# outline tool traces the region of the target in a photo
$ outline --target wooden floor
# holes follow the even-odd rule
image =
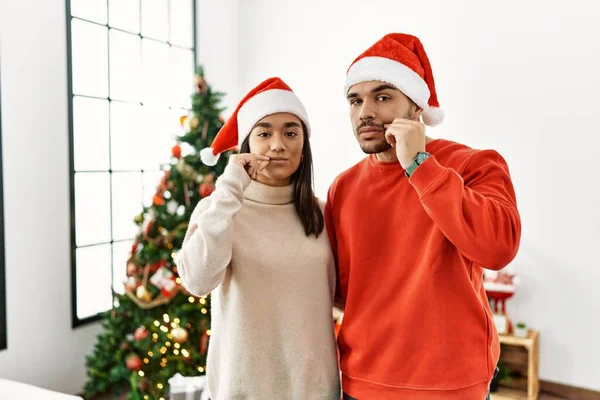
[[[566,398],[556,396],[548,393],[543,393],[543,392],[539,394],[538,400],[566,400]],[[499,396],[492,394],[492,400],[521,399],[525,400],[527,398],[525,395],[521,396],[518,395],[514,396]]]
[[[560,397],[556,397],[550,394],[546,394],[542,393],[539,397],[538,400],[565,400],[564,398]]]

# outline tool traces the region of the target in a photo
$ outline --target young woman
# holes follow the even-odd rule
[[[200,202],[193,213],[183,245],[177,256],[178,271],[185,287],[198,296],[212,293],[212,332],[208,355],[207,371],[211,400],[310,400],[340,400],[339,373],[332,315],[335,275],[334,261],[324,224],[322,209],[312,190],[312,158],[309,140],[310,126],[304,106],[288,86],[277,77],[263,82],[244,98],[218,134],[211,147],[201,151],[202,160],[209,165],[215,164],[220,153],[240,145],[240,154],[232,155],[212,194]]]

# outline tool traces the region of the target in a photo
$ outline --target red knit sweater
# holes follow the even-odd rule
[[[439,139],[427,144],[427,151],[433,154],[407,179],[399,162],[380,163],[373,154],[340,175],[330,188],[325,214],[327,226],[339,270],[337,296],[346,309],[338,340],[344,392],[360,400],[408,399],[412,400],[437,399],[484,400],[498,359],[500,348],[489,305],[482,283],[483,268],[498,270],[506,266],[515,256],[519,246],[521,227],[514,191],[506,163],[498,153],[490,150],[480,151],[449,141]]]

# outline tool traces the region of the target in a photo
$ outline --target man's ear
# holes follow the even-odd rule
[[[416,104],[414,105],[415,109],[413,113],[414,117],[414,119],[417,121],[421,121],[421,118],[424,110],[423,109],[419,107]]]

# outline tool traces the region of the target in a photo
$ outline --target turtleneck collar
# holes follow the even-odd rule
[[[294,198],[294,185],[292,184],[285,186],[278,187],[266,185],[254,180],[253,179],[244,192],[244,198],[258,203],[274,205],[282,205],[292,203]]]

